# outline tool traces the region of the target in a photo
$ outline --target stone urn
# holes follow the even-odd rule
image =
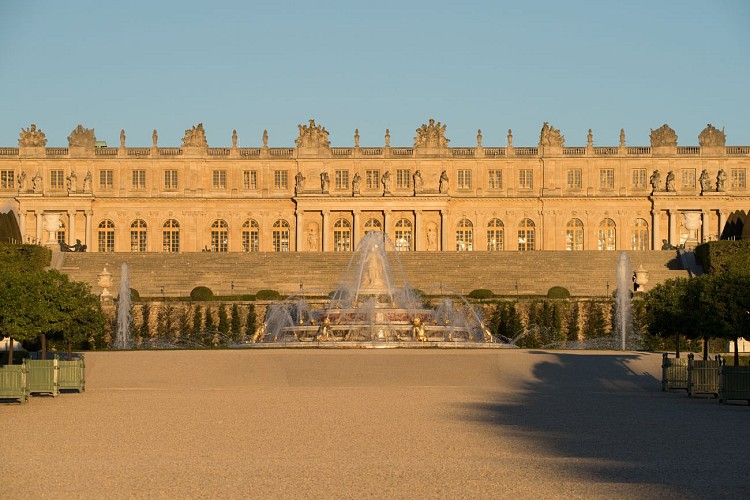
[[[645,286],[648,282],[648,270],[644,269],[642,265],[638,265],[640,266],[634,271],[634,283],[636,284],[639,291],[644,291]]]
[[[112,284],[112,273],[107,270],[105,265],[102,271],[98,275],[98,285],[103,289],[101,295],[101,299],[104,300],[108,297],[111,297],[111,294],[108,289]]]
[[[684,220],[684,225],[688,232],[688,239],[686,243],[686,247],[695,247],[698,243],[698,231],[701,226],[701,212],[683,212]]]
[[[60,229],[61,225],[61,213],[45,213],[43,220],[43,227],[49,234],[48,241],[44,244],[49,245],[56,245],[58,244],[56,236],[56,232]]]

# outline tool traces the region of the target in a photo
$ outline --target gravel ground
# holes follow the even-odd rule
[[[750,405],[721,405],[715,400],[661,392],[659,354],[504,350],[277,350],[100,352],[87,354],[87,392],[34,398],[26,405],[0,404],[0,421],[6,433],[0,441],[0,498],[278,498],[511,498],[602,497],[611,498],[750,498]]]

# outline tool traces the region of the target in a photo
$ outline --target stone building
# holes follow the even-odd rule
[[[68,137],[68,148],[47,147],[45,134],[34,125],[22,130],[17,147],[0,147],[0,200],[17,215],[23,241],[86,246],[89,252],[351,252],[366,231],[384,230],[400,251],[651,250],[720,238],[729,213],[749,207],[747,171],[750,166],[750,146],[725,146],[725,133],[709,124],[700,134],[697,146],[678,146],[676,133],[666,124],[651,132],[651,146],[627,146],[623,130],[617,146],[595,147],[591,130],[585,146],[566,148],[563,134],[545,122],[536,147],[515,147],[510,129],[505,147],[483,146],[481,130],[474,147],[450,147],[445,125],[431,120],[417,129],[412,147],[391,147],[388,129],[381,147],[361,147],[357,130],[351,147],[331,147],[328,130],[312,121],[300,126],[295,147],[269,148],[265,131],[260,147],[240,148],[234,131],[230,147],[209,148],[202,123],[186,131],[180,147],[160,147],[156,130],[150,147],[126,147],[125,131],[121,131],[119,147],[107,147],[96,141],[94,130],[78,125]]]

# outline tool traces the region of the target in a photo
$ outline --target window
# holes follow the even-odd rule
[[[243,185],[244,189],[257,190],[257,171],[253,170],[247,170],[243,172]]]
[[[131,252],[147,252],[147,226],[145,221],[139,219],[132,222],[131,226],[130,237]]]
[[[566,226],[566,250],[571,251],[582,251],[584,248],[584,227],[582,221],[578,219],[571,219]]]
[[[349,221],[345,219],[339,219],[334,224],[333,238],[334,250],[338,252],[351,250],[351,229]]]
[[[178,190],[178,174],[177,170],[164,170],[164,186],[165,190]]]
[[[227,185],[226,184],[226,170],[213,170],[213,189],[226,189]]]
[[[399,169],[396,171],[397,183],[397,189],[409,189],[411,184],[411,177],[409,169]]]
[[[462,219],[457,223],[456,238],[456,251],[473,251],[473,225],[471,221],[467,219]]]
[[[259,252],[259,224],[254,220],[251,219],[244,222],[242,228],[242,252]]]
[[[180,251],[180,226],[178,220],[170,219],[163,224],[163,252],[176,253]]]
[[[212,223],[211,230],[211,252],[228,252],[228,225],[226,221],[222,220],[216,220]]]
[[[696,173],[695,169],[682,169],[681,174],[682,188],[696,188]]]
[[[376,219],[372,218],[367,220],[364,227],[365,229],[365,233],[368,233],[372,231],[382,231],[382,225],[380,221]]]
[[[567,189],[582,189],[582,169],[567,169]]]
[[[15,181],[15,170],[0,170],[0,189],[15,189],[14,179]]]
[[[114,252],[115,231],[114,233],[115,225],[111,220],[103,220],[98,226],[98,252]]]
[[[65,178],[63,170],[50,170],[50,185],[51,189],[63,189],[65,186]]]
[[[64,222],[60,219],[60,224],[58,229],[55,233],[56,241],[61,244],[65,244],[67,243],[66,238],[66,228]]]
[[[335,189],[340,190],[349,190],[349,170],[337,170],[334,172],[335,182]]]
[[[646,220],[640,218],[635,221],[634,227],[632,229],[632,241],[631,250],[637,250],[644,251],[649,249],[649,245],[648,224]]]
[[[611,190],[609,189],[614,189],[614,169],[599,169],[599,185],[600,189]]]
[[[113,170],[101,170],[99,173],[99,189],[107,191],[113,189]]]
[[[275,170],[274,173],[274,189],[288,189],[288,172],[285,170]]]
[[[647,181],[646,169],[632,169],[631,173],[632,177],[632,186],[637,189],[645,189]]]
[[[472,185],[472,170],[457,170],[458,184],[458,189],[471,189]]]
[[[520,169],[519,172],[519,189],[533,189],[533,171],[530,169]]]
[[[412,222],[408,219],[402,218],[397,220],[395,226],[395,247],[396,251],[410,251],[412,248]]]
[[[746,189],[746,169],[731,169],[731,185],[732,189]]]
[[[499,251],[503,250],[504,244],[504,226],[501,220],[493,217],[489,222],[487,226],[487,251]]]
[[[616,250],[616,227],[614,222],[612,219],[606,218],[601,221],[598,232],[598,250],[604,250],[611,251]]]
[[[369,190],[380,190],[380,181],[379,170],[365,170],[366,178],[366,188]]]
[[[535,250],[535,225],[533,221],[527,218],[525,218],[520,222],[518,232],[518,251],[531,251]]]
[[[489,189],[494,190],[498,190],[502,189],[502,170],[489,170]]]
[[[145,189],[146,185],[146,170],[134,170],[132,173],[132,185],[133,189],[138,190]]]
[[[273,225],[272,235],[273,249],[274,252],[289,252],[290,248],[290,234],[289,223],[285,220],[277,220]]]

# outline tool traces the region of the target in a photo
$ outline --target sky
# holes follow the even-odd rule
[[[46,133],[49,147],[67,147],[67,137],[77,124],[95,129],[97,139],[117,147],[121,128],[125,130],[129,147],[150,147],[152,130],[158,129],[160,147],[179,147],[185,130],[202,121],[210,147],[230,147],[233,128],[237,130],[240,147],[259,147],[264,128],[268,130],[270,147],[293,147],[298,125],[313,119],[329,131],[332,146],[352,146],[355,129],[359,129],[361,146],[383,146],[385,129],[389,128],[392,146],[412,146],[415,130],[432,118],[445,124],[450,146],[475,146],[477,129],[482,129],[484,147],[505,146],[508,129],[513,129],[514,147],[536,146],[543,121],[549,122],[564,134],[567,146],[585,146],[587,130],[592,128],[595,146],[618,145],[620,128],[625,128],[628,145],[648,146],[650,130],[667,123],[677,132],[679,145],[698,145],[697,136],[707,123],[726,130],[728,145],[750,145],[750,3],[746,0],[628,0],[515,1],[371,0],[157,1],[1,0],[0,5],[0,147],[16,147],[20,131],[33,123]]]

